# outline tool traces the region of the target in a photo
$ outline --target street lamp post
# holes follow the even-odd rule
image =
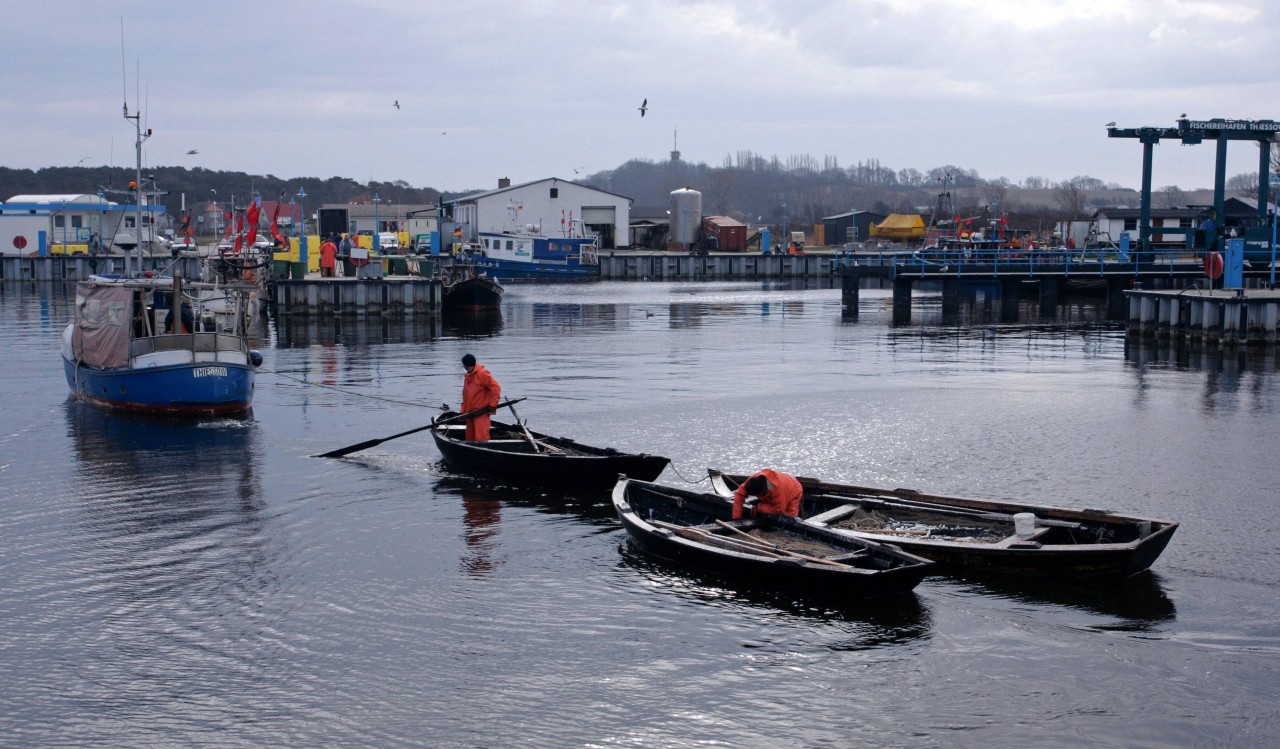
[[[299,235],[299,254],[300,260],[303,265],[303,273],[305,274],[308,264],[307,241],[307,236],[305,232],[305,187],[300,187],[297,196],[299,200],[300,210],[300,220],[298,229]]]
[[[60,216],[63,226],[63,237],[62,248],[63,254],[67,254],[67,230],[68,218],[66,214],[67,206],[67,202],[64,198],[61,202],[61,211]]]
[[[1277,221],[1280,216],[1276,215],[1280,212],[1280,174],[1273,174],[1270,182],[1273,198],[1272,230],[1271,249],[1271,260],[1270,277],[1269,282],[1272,289],[1274,289],[1276,281],[1277,235]]]
[[[379,194],[375,193],[373,200],[375,207],[375,218],[373,235],[372,250],[375,252],[381,252],[380,241],[380,233],[379,216],[378,211],[380,200]]]
[[[782,214],[782,239],[784,248],[789,251],[790,247],[789,235],[787,229],[787,205],[784,201],[781,206]]]

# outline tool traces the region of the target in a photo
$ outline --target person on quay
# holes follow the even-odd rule
[[[374,278],[371,267],[370,250],[357,242],[353,240],[353,244],[350,252],[349,261],[356,271],[356,279],[367,279]]]
[[[338,256],[340,260],[349,261],[351,255],[351,251],[355,245],[355,241],[352,234],[349,233],[342,236],[341,242],[338,245]]]
[[[337,247],[331,239],[327,239],[321,244],[320,251],[320,269],[322,277],[335,277],[335,257],[337,253]]]
[[[474,356],[469,353],[462,357],[462,364],[466,370],[462,398],[461,413],[488,408],[486,412],[468,419],[466,425],[465,440],[470,441],[488,441],[490,429],[490,414],[494,413],[500,401],[501,389],[499,383],[485,367],[477,362]]]
[[[737,520],[743,517],[747,496],[753,496],[759,499],[752,510],[752,514],[781,515],[795,517],[799,517],[803,488],[797,479],[787,473],[766,468],[752,475],[735,490],[733,500],[732,519]]]

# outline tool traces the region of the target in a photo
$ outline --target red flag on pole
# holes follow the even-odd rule
[[[244,221],[244,214],[237,214],[236,220],[235,239],[233,251],[234,254],[239,254],[242,248]]]
[[[283,247],[287,247],[287,240],[281,234],[278,227],[278,217],[280,210],[280,202],[277,201],[274,208],[270,225],[270,232],[273,238],[278,245]]]
[[[246,246],[251,247],[256,242],[260,212],[259,198],[255,198],[248,207],[246,219],[247,227],[247,235],[245,240]]]

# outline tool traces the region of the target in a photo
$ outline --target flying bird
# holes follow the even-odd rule
[[[393,104],[396,109],[398,110],[401,108],[399,103],[396,99]]]
[[[582,167],[575,168],[574,167],[573,172],[575,175],[580,173],[580,172],[586,168],[586,166],[582,166]]]
[[[647,98],[645,98],[642,103],[641,107],[639,109],[642,119],[645,115],[647,110]]]
[[[187,155],[194,155],[198,154],[198,150],[196,149],[192,149],[187,152]]]

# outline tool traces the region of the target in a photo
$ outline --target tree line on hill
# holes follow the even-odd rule
[[[718,167],[676,159],[662,161],[635,159],[577,181],[632,199],[635,208],[666,208],[673,190],[688,187],[702,192],[704,214],[729,216],[749,224],[812,226],[825,217],[860,209],[881,214],[899,213],[918,214],[929,220],[942,193],[948,193],[957,216],[968,217],[993,212],[1006,216],[1010,227],[1041,233],[1058,221],[1085,219],[1099,206],[1138,206],[1139,196],[1135,190],[1084,175],[1057,182],[1041,177],[1026,177],[1017,184],[1004,177],[984,179],[974,170],[948,164],[926,170],[894,169],[872,159],[842,168],[835,157],[790,156],[786,160],[743,151],[727,155]],[[169,193],[162,201],[173,215],[178,214],[183,194],[188,210],[211,201],[242,206],[256,193],[266,200],[298,200],[302,190],[307,204],[370,204],[376,194],[390,212],[398,204],[429,205],[476,191],[442,192],[432,187],[415,187],[403,181],[361,183],[345,177],[284,179],[277,176],[181,167],[153,167],[143,172]],[[100,190],[126,191],[136,172],[124,167],[76,167],[31,170],[0,167],[0,197],[24,194],[92,194]],[[1176,186],[1164,186],[1153,195],[1154,207],[1185,207],[1192,195]],[[1233,176],[1226,182],[1229,193],[1246,197],[1256,197],[1257,172]],[[1273,150],[1272,168],[1280,173],[1280,149]]]

